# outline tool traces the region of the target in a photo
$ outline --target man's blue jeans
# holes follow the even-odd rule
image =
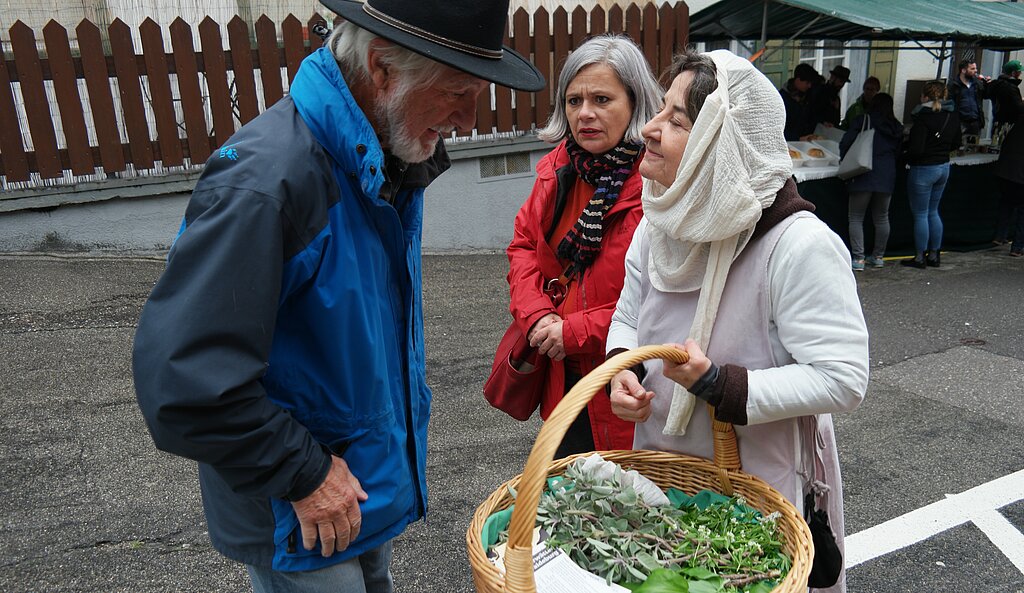
[[[907,178],[908,200],[914,223],[915,254],[920,254],[926,251],[938,251],[941,247],[943,232],[943,225],[938,213],[938,208],[949,174],[949,163],[934,165],[911,166]]]
[[[303,572],[279,572],[269,568],[247,565],[254,593],[393,593],[393,582],[389,567],[392,555],[392,543],[389,542],[358,557],[320,570]]]

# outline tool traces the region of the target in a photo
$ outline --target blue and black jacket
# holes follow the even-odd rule
[[[133,369],[139,404],[158,448],[198,461],[203,501],[212,543],[222,554],[242,562],[287,571],[310,570],[341,562],[385,543],[426,513],[426,441],[431,395],[425,381],[420,264],[423,188],[450,165],[442,143],[429,161],[409,167],[393,204],[379,198],[386,158],[373,129],[354,100],[331,53],[322,48],[303,61],[287,97],[241,129],[211,157],[187,207],[183,228],[169,254],[166,269],[142,312],[134,344]],[[306,497],[322,483],[330,466],[330,451],[344,458],[370,498],[360,505],[363,518],[359,538],[347,549],[328,558],[304,549],[291,501]]]

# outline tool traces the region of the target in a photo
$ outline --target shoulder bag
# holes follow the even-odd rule
[[[539,353],[536,348],[532,348],[514,318],[498,344],[490,373],[483,390],[485,398],[490,405],[521,421],[529,419],[540,404],[545,386],[550,362],[550,357]],[[548,281],[545,291],[556,306],[561,302],[572,279],[571,265],[558,277]]]
[[[862,127],[850,148],[840,162],[836,177],[846,180],[871,171],[873,167],[873,149],[875,130],[868,127],[870,116],[864,113]]]

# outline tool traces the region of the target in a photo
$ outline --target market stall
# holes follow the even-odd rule
[[[939,210],[944,224],[943,249],[969,249],[988,244],[992,238],[999,196],[998,182],[994,174],[997,154],[976,153],[953,157],[950,175]],[[815,213],[846,241],[848,241],[848,197],[845,182],[837,177],[838,164],[819,166],[799,166],[794,169],[794,178],[803,197],[816,205]],[[898,168],[896,184],[889,212],[891,230],[887,250],[888,255],[910,255],[913,251],[913,224],[906,191],[906,168]],[[873,244],[873,231],[869,217],[865,224],[866,244]]]

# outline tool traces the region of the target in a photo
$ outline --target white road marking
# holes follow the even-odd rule
[[[1024,535],[1000,513],[994,509],[980,514],[973,519],[974,523],[1018,569],[1022,573],[1024,573]]]
[[[1024,499],[1024,469],[1014,473],[944,499],[849,536],[845,540],[846,568],[850,569],[862,563],[920,542],[934,535],[973,520],[1023,573],[1024,570],[1024,536],[995,510]],[[998,515],[1004,524],[996,520],[992,515]],[[1010,545],[1007,549],[1002,548],[1003,544]]]

